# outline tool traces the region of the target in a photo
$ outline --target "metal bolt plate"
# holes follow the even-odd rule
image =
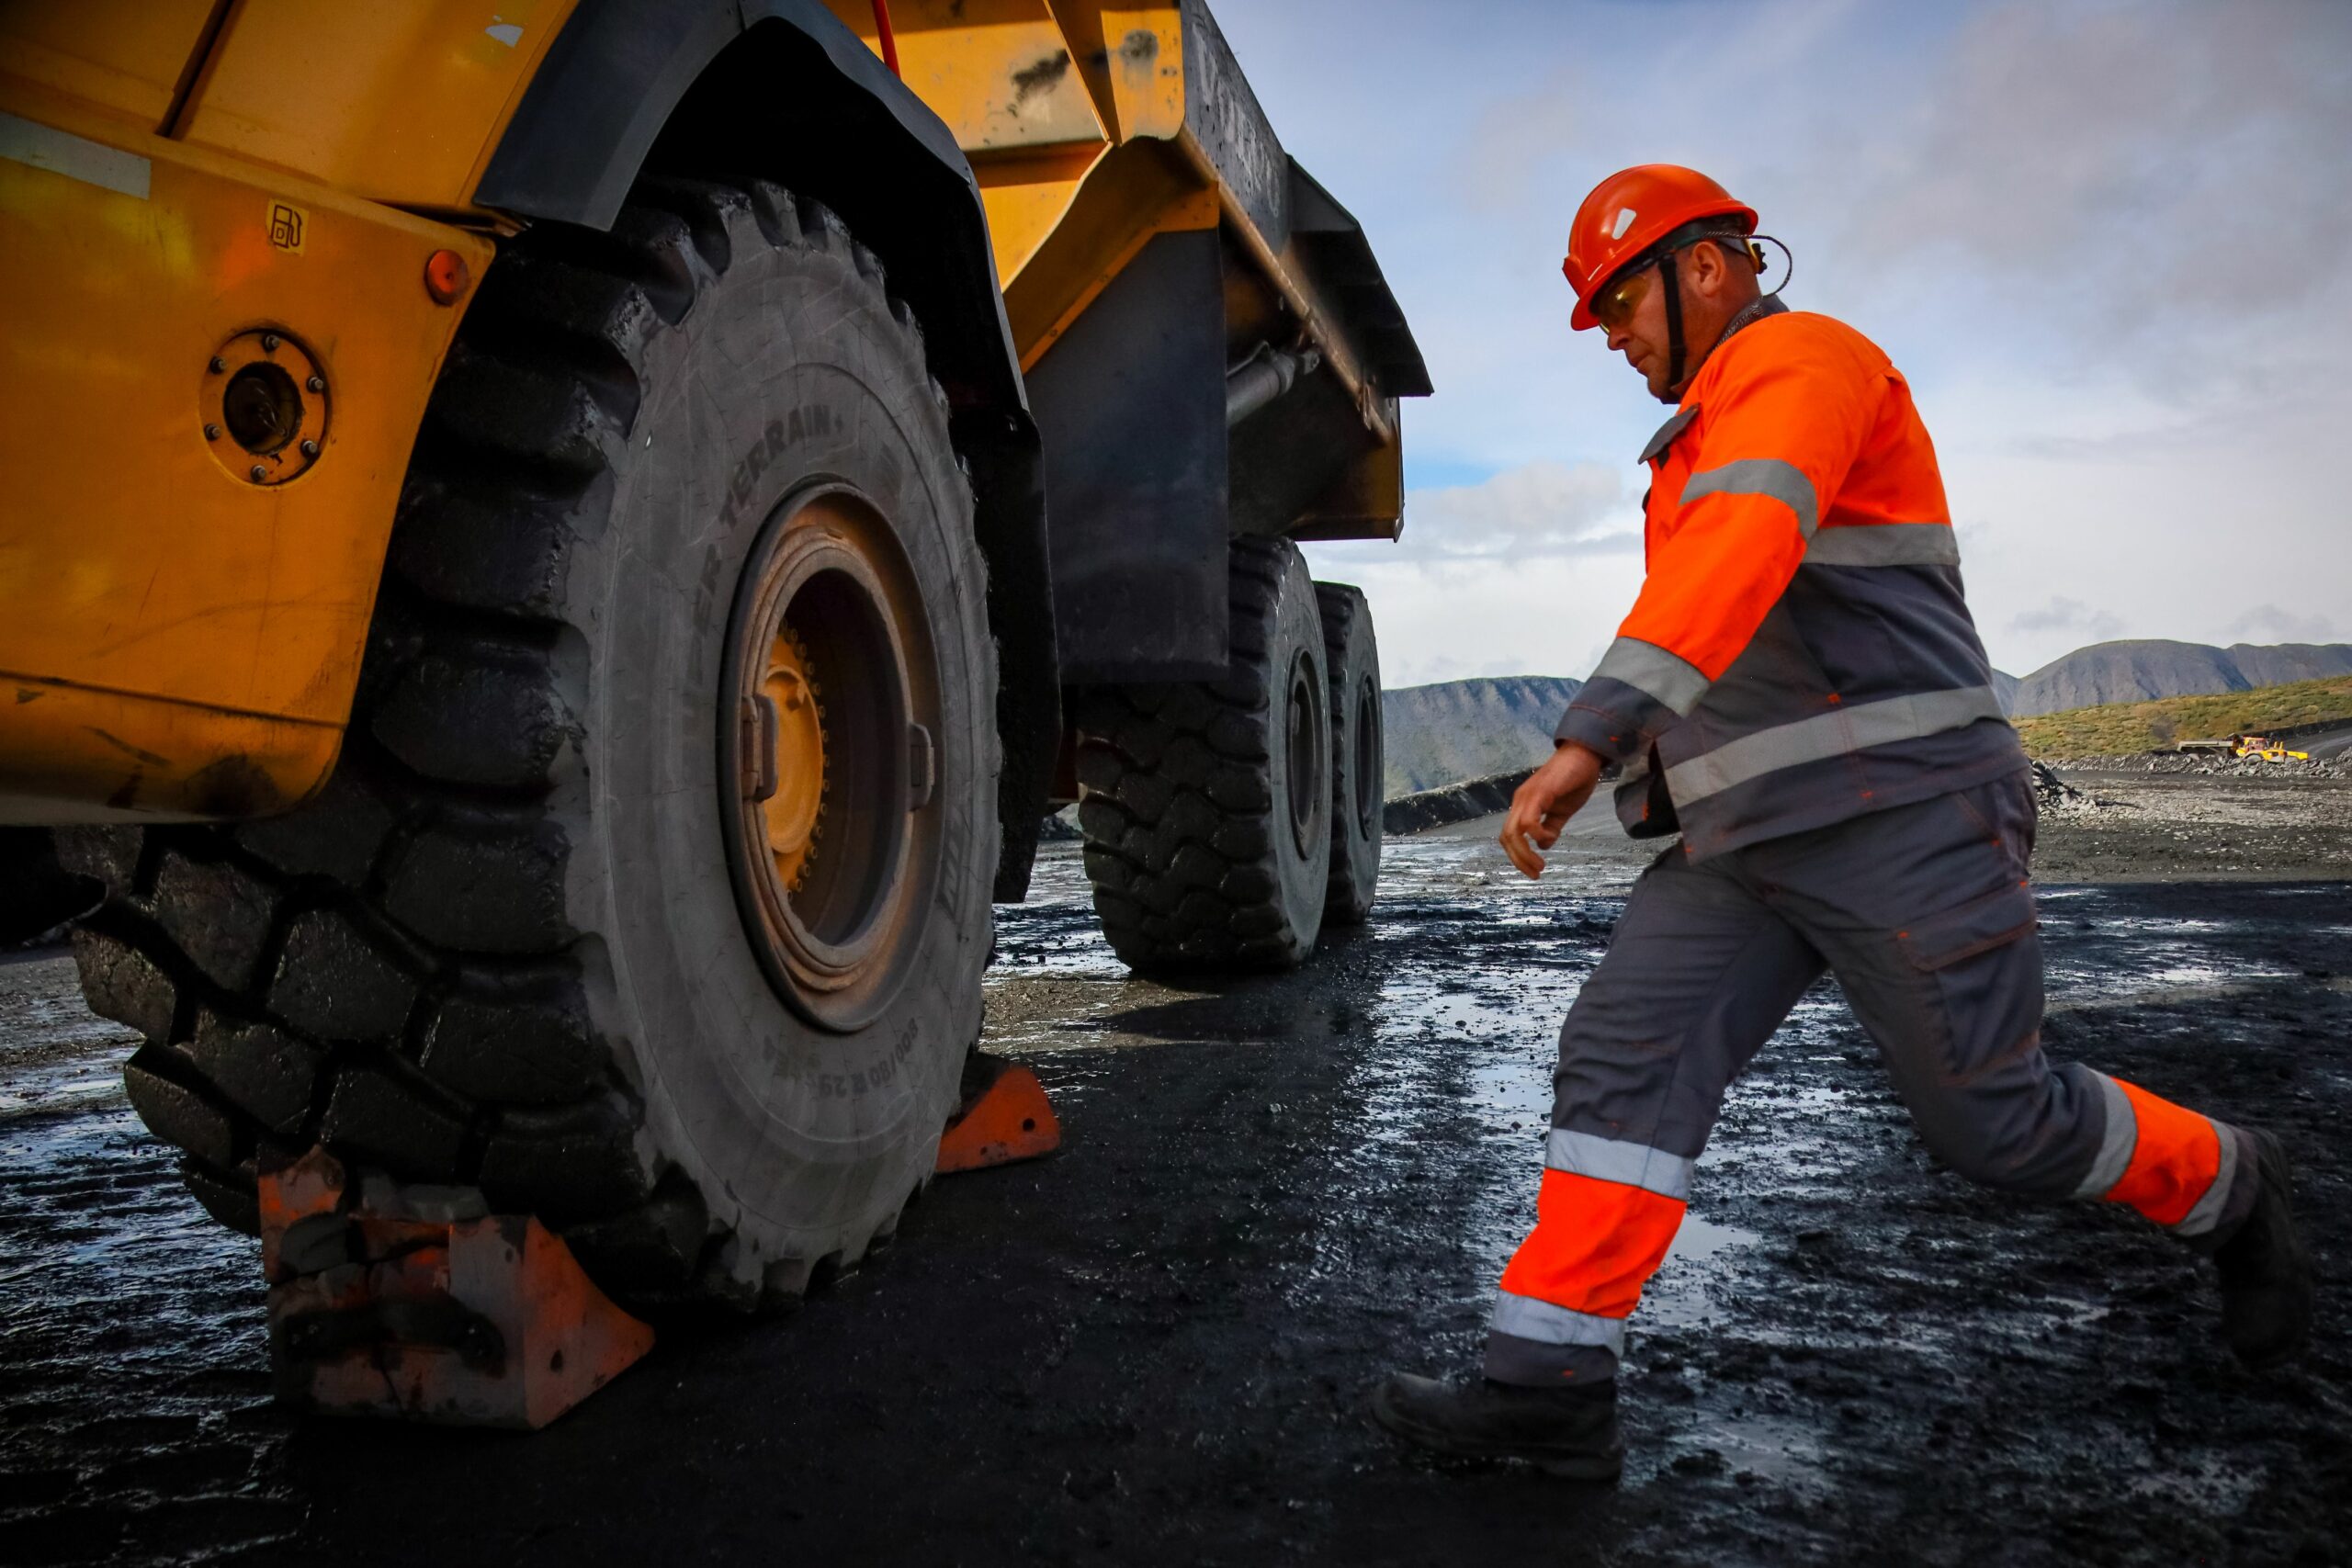
[[[324,370],[302,344],[280,330],[255,330],[237,334],[209,357],[198,389],[198,422],[209,451],[241,483],[274,488],[298,478],[322,457],[329,429],[331,403]]]

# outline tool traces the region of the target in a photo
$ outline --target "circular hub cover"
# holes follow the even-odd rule
[[[867,501],[844,486],[820,486],[789,498],[772,519],[746,564],[734,607],[722,709],[720,785],[729,797],[729,868],[747,930],[772,985],[795,1010],[820,1026],[849,1032],[870,1021],[901,983],[937,874],[937,833],[923,809],[933,790],[931,737],[937,729],[938,680],[920,598],[896,537]]]

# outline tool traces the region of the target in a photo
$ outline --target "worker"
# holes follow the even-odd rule
[[[1612,763],[1618,815],[1635,837],[1681,835],[1646,868],[1564,1025],[1534,1226],[1502,1271],[1480,1377],[1458,1383],[1398,1373],[1374,1393],[1376,1419],[1418,1444],[1456,1456],[1529,1459],[1564,1476],[1613,1479],[1623,1461],[1615,1380],[1629,1317],[1673,1241],[1725,1090],[1818,976],[1834,973],[1930,1151],[1966,1179],[2026,1196],[2126,1204],[2218,1264],[2224,1337],[2242,1362],[2268,1367],[2302,1345],[2313,1308],[2309,1258],[2290,1217],[2289,1165],[2274,1136],[2208,1117],[2101,1071],[2049,1061],[2039,1045],[2044,976],[2028,871],[2037,811],[2021,742],[2003,715],[1967,606],[1939,468],[1904,376],[1853,328],[1762,294],[1757,213],[1695,170],[1655,164],[1611,175],[1578,208],[1563,271],[1576,291],[1572,327],[1599,330],[1672,413],[1646,446],[1645,579],[1632,611],[1556,728],[1555,754],[1516,792],[1500,838],[1528,877]]]

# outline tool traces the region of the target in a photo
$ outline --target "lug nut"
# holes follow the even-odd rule
[[[300,450],[304,457],[314,459],[318,457],[320,449],[318,442],[313,439],[305,439],[300,443]]]
[[[261,345],[265,353],[275,353],[279,345],[279,338],[274,333],[265,333],[261,339]]]
[[[314,394],[323,393],[326,389],[326,385],[322,378],[313,374],[306,380],[306,387],[309,391]]]
[[[203,427],[204,437],[209,441],[214,441],[219,439],[221,434],[220,426],[216,423],[208,423]]]
[[[261,464],[255,464],[249,469],[249,479],[255,483],[264,482],[267,477],[266,468]]]
[[[225,359],[216,355],[209,359],[208,368],[210,374],[219,374],[224,372],[227,367]]]

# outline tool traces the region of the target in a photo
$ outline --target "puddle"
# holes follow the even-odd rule
[[[1726,1268],[1733,1260],[1724,1257],[1756,1246],[1762,1238],[1758,1233],[1687,1213],[1661,1268],[1646,1288],[1630,1323],[1633,1330],[1698,1327],[1720,1317],[1723,1303],[1734,1294]]]
[[[1684,1441],[1660,1447],[1655,1456],[1659,1461],[1643,1480],[1672,1480],[1679,1460],[1686,1471],[1696,1455],[1704,1469],[1737,1476],[1744,1474],[1786,1485],[1826,1486],[1830,1480],[1824,1472],[1821,1434],[1808,1424],[1790,1418],[1753,1415],[1709,1418]]]
[[[122,1100],[121,1065],[138,1043],[136,1035],[119,1024],[90,1014],[81,998],[74,962],[63,955],[38,955],[0,964],[0,1124],[15,1118],[84,1111]]]

